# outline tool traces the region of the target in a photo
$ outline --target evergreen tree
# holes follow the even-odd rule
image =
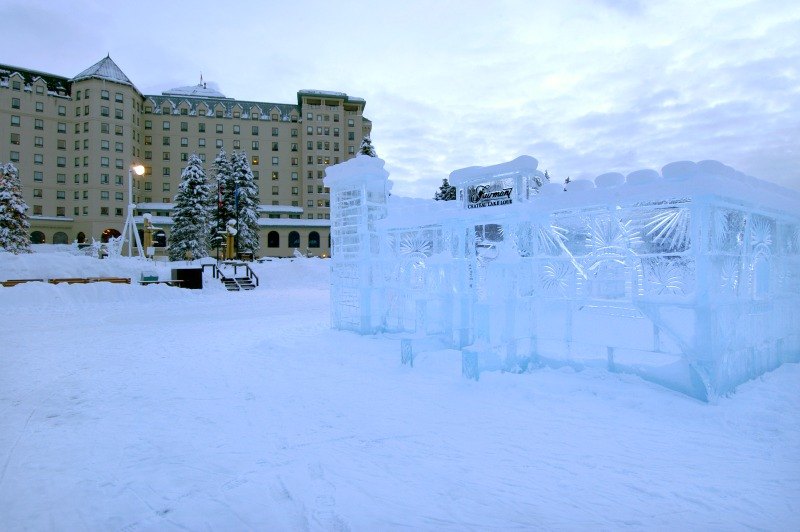
[[[21,185],[17,169],[11,162],[5,165],[0,164],[0,248],[15,254],[31,252],[29,232],[30,227],[26,212],[28,207],[22,196]]]
[[[548,183],[550,182],[550,178],[548,170],[545,170],[544,177],[546,182]]]
[[[434,199],[438,201],[440,200],[445,201],[456,200],[456,187],[450,185],[448,179],[444,178],[441,186],[435,194]]]
[[[208,219],[208,208],[210,188],[206,181],[205,175],[200,158],[194,153],[189,157],[187,165],[182,172],[181,179],[175,199],[175,211],[173,215],[173,225],[169,250],[169,260],[185,260],[190,253],[191,259],[195,259],[207,256],[208,232],[209,228]]]
[[[359,154],[367,155],[371,157],[377,157],[376,151],[372,145],[371,140],[369,136],[364,136],[360,145]]]
[[[259,251],[258,192],[257,187],[254,182],[254,177],[246,153],[242,151],[231,156],[232,173],[235,184],[235,209],[233,218],[238,220],[237,225],[237,252],[251,253],[255,254]]]
[[[231,163],[224,149],[220,150],[212,165],[211,185],[212,189],[210,196],[209,207],[210,214],[209,218],[210,222],[209,234],[210,238],[209,246],[211,249],[225,247],[225,237],[218,232],[224,231],[228,220],[235,218],[234,203],[235,182],[234,182]]]
[[[568,186],[571,181],[570,177],[568,175],[564,182],[564,186],[562,190],[567,191]]]

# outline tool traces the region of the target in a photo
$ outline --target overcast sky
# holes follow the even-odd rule
[[[293,0],[289,1],[212,2],[73,0],[68,2],[0,0],[3,35],[0,62],[72,77],[108,53],[144,94],[158,94],[169,88],[197,83],[201,74],[229,97],[292,104],[299,89],[334,90],[367,99],[366,116],[374,122],[372,140],[395,182],[395,194],[431,198],[442,178],[460,167],[501,163],[523,154],[532,155],[556,179],[596,176],[604,172],[659,168],[672,161],[715,159],[751,175],[800,190],[800,0],[740,0],[640,1],[636,0],[480,1],[399,0],[394,2]]]

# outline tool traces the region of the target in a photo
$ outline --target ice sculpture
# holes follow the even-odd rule
[[[800,361],[800,194],[742,174],[716,161],[670,163],[659,172],[644,169],[628,175],[609,173],[563,185],[546,182],[535,158],[524,156],[504,164],[458,170],[450,174],[450,183],[458,188],[458,201],[438,202],[389,196],[390,184],[382,159],[360,156],[328,169],[325,184],[330,187],[332,204],[331,326],[366,334],[381,332],[404,333],[403,358],[413,360],[413,343],[433,340],[462,351],[463,374],[477,379],[482,370],[517,371],[540,365],[600,366],[633,374],[706,401],[787,361]]]

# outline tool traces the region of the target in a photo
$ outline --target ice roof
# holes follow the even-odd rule
[[[214,89],[208,88],[206,83],[202,83],[192,86],[187,86],[174,88],[167,91],[162,92],[162,95],[167,96],[201,97],[206,98],[227,98],[224,94]]]
[[[121,70],[111,58],[108,56],[101,60],[74,77],[71,81],[76,81],[84,79],[95,78],[102,79],[122,84],[128,85],[135,88],[131,81]]]

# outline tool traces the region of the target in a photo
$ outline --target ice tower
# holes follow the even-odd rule
[[[404,348],[431,340],[462,351],[464,375],[475,378],[488,369],[515,371],[542,365],[602,366],[612,371],[629,372],[703,400],[734,390],[735,386],[787,361],[800,361],[800,194],[751,178],[715,161],[670,163],[659,172],[645,169],[628,174],[604,173],[593,181],[577,180],[566,186],[547,182],[530,156],[494,166],[468,168],[451,173],[450,183],[458,188],[458,201],[444,202],[388,197],[389,183],[381,159],[360,157],[329,169],[325,184],[331,187],[333,247],[331,301],[333,327],[363,333],[391,332],[403,335]]]

